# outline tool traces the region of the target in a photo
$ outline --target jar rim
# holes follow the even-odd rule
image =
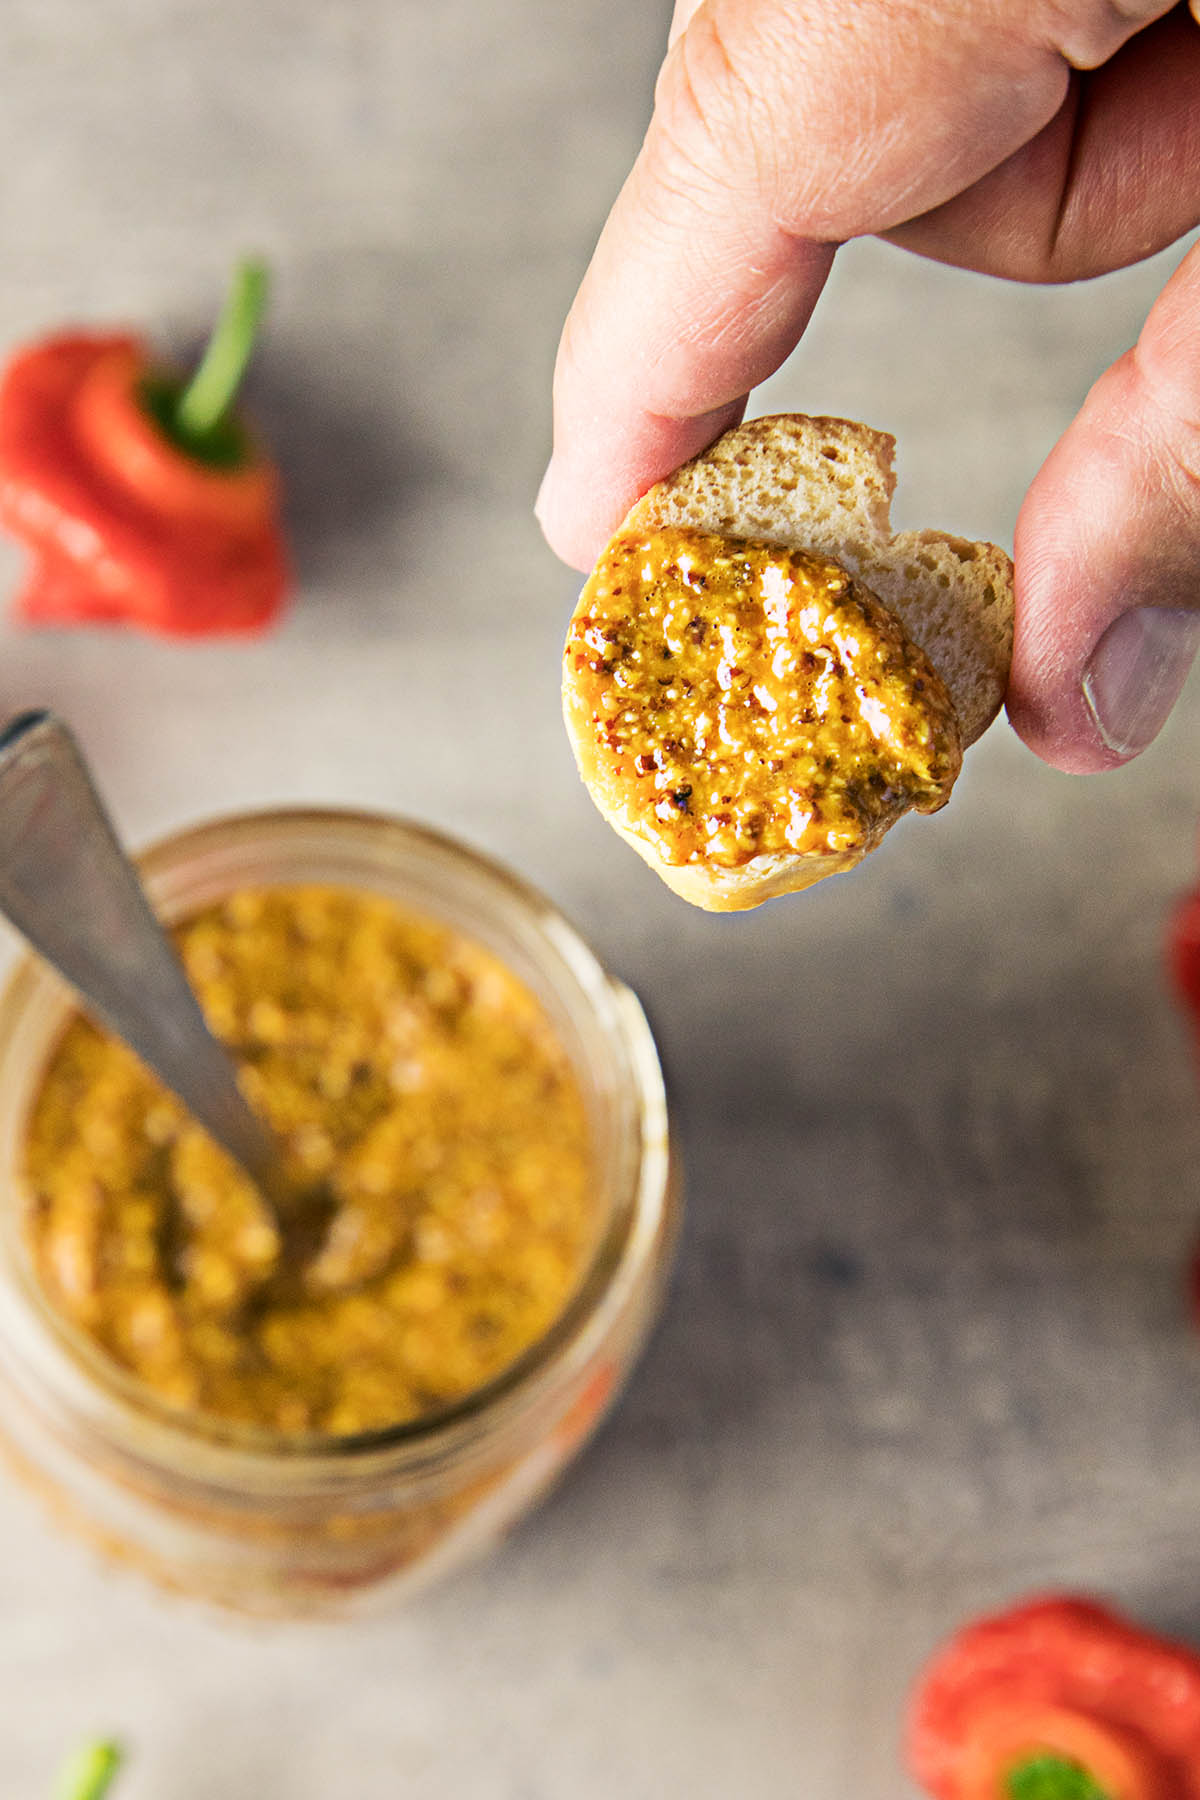
[[[285,1433],[176,1409],[116,1363],[54,1309],[10,1242],[3,1248],[26,1312],[24,1326],[41,1326],[44,1340],[35,1347],[43,1374],[52,1360],[60,1395],[77,1415],[105,1402],[104,1435],[115,1425],[125,1452],[157,1463],[186,1457],[192,1470],[220,1483],[249,1476],[271,1483],[287,1470],[310,1479],[410,1459],[471,1437],[552,1378],[563,1361],[582,1362],[665,1227],[670,1185],[666,1098],[661,1067],[651,1030],[633,991],[609,974],[575,926],[542,892],[499,860],[430,825],[386,812],[348,807],[287,805],[213,816],[159,838],[134,858],[149,888],[205,852],[253,849],[269,836],[318,837],[326,849],[372,842],[372,861],[386,874],[386,851],[415,850],[464,870],[520,910],[573,979],[598,1023],[625,1084],[637,1133],[626,1205],[612,1209],[584,1274],[549,1328],[498,1374],[457,1400],[394,1425],[345,1435]],[[15,1028],[29,1008],[52,995],[64,1015],[78,1003],[34,953],[24,953],[0,990],[0,1103]],[[0,1147],[12,1178],[20,1186],[19,1164],[7,1151],[23,1130],[24,1119],[8,1122],[8,1144]],[[28,1086],[35,1093],[41,1069]]]

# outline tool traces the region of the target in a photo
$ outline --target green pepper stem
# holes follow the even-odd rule
[[[184,440],[200,444],[223,420],[233,404],[252,352],[267,300],[270,278],[265,264],[256,259],[243,259],[235,269],[232,284],[199,366],[176,403],[175,426]]]
[[[1006,1800],[1109,1800],[1087,1770],[1077,1762],[1048,1753],[1038,1753],[1018,1763],[1008,1770],[1005,1782]]]
[[[61,1770],[54,1791],[54,1800],[102,1800],[123,1759],[123,1754],[119,1745],[111,1741],[100,1741],[82,1747],[71,1756]]]

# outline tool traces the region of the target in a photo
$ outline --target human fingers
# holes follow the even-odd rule
[[[1170,244],[1200,220],[1200,30],[1182,7],[1135,36],[1099,70],[1074,73],[1064,104],[1042,131],[978,182],[933,211],[898,226],[887,234],[892,242],[935,259],[1012,279],[1040,282],[1085,279],[1141,259]]]
[[[1191,249],[1155,304],[1135,347],[1104,374],[1034,480],[1015,528],[1016,630],[1007,711],[1019,734],[1038,755],[1063,770],[1083,773],[1118,765],[1141,751],[1156,736],[1178,698],[1200,641],[1200,251]]]
[[[637,162],[613,209],[564,331],[555,378],[555,453],[539,498],[539,515],[551,544],[569,561],[586,568],[636,495],[739,418],[749,389],[780,365],[805,327],[839,241],[859,233],[884,231],[944,203],[1010,156],[1054,118],[1067,94],[1070,68],[1102,61],[1164,7],[1161,0],[1127,0],[1123,11],[1098,0],[997,9],[951,0],[734,0],[681,1],[680,30],[662,68],[651,125]]]
[[[1067,88],[1067,64],[1054,49],[1007,34],[996,48],[982,44],[978,16],[946,0],[939,5],[867,0],[849,8],[837,0],[704,0],[667,56],[658,85],[654,115],[635,168],[615,204],[564,330],[555,379],[555,454],[539,499],[539,515],[551,544],[569,561],[586,568],[639,491],[708,443],[739,416],[749,389],[778,367],[797,341],[824,282],[837,241],[860,231],[881,229],[943,201],[1009,154],[1055,115]]]

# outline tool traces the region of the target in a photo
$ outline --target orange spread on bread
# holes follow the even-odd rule
[[[800,550],[674,526],[648,533],[619,532],[595,565],[571,624],[566,651],[566,703],[588,744],[589,777],[608,809],[666,865],[701,863],[736,869],[760,854],[784,853],[844,862],[870,851],[901,812],[936,810],[945,804],[962,761],[956,713],[940,677],[889,610],[833,559]]]

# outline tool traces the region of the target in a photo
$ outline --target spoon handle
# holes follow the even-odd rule
[[[20,715],[0,735],[0,910],[76,991],[89,1009],[139,1056],[258,1184],[269,1191],[278,1156],[270,1135],[241,1095],[229,1054],[209,1031],[174,948],[152,912],[134,868],[124,854],[74,738],[60,719],[44,711]]]

